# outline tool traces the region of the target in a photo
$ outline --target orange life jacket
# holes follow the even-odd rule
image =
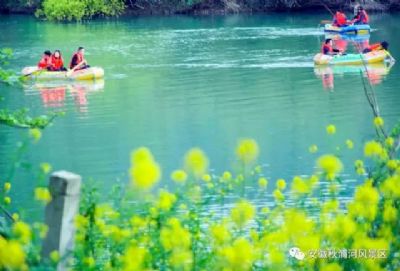
[[[74,68],[75,66],[83,61],[83,57],[81,53],[77,52],[75,53],[74,54],[71,59],[70,65],[70,69]],[[76,63],[73,63],[73,61],[76,56]]]
[[[49,67],[51,64],[51,57],[46,55],[44,56],[43,56],[41,60],[40,60],[38,64],[38,68],[42,69],[45,68]]]
[[[51,68],[57,70],[61,69],[64,66],[62,57],[57,58],[53,55],[51,58]]]

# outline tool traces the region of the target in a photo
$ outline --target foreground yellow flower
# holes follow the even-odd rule
[[[19,239],[21,243],[26,244],[27,244],[31,241],[32,235],[32,233],[29,225],[21,221],[17,221],[19,222],[14,223],[12,227],[12,232],[15,237]]]
[[[4,192],[6,193],[10,191],[11,189],[11,183],[9,182],[5,182],[4,185]]]
[[[346,142],[345,142],[348,149],[353,149],[354,148],[354,144],[352,140],[348,139],[347,138]]]
[[[237,156],[243,163],[248,164],[254,162],[258,157],[259,153],[259,149],[258,145],[256,141],[252,139],[243,139],[239,141],[239,142],[236,149],[236,154]]]
[[[226,243],[231,240],[231,235],[230,231],[227,226],[228,225],[222,224],[215,224],[210,227],[210,233],[214,240],[217,245],[221,245]]]
[[[340,159],[333,155],[322,155],[317,161],[317,167],[323,170],[327,179],[329,180],[333,180],[337,175],[337,174],[341,172],[343,168],[342,161],[341,163]]]
[[[33,138],[35,143],[39,141],[42,135],[41,130],[37,128],[34,128],[29,130],[29,135]]]
[[[201,149],[197,148],[191,148],[185,155],[184,162],[186,171],[191,173],[194,177],[198,179],[202,177],[203,175],[207,173],[209,164],[209,160],[205,154]]]
[[[317,145],[313,144],[315,145],[311,145],[309,148],[309,152],[311,153],[315,153],[319,150],[318,149]]]
[[[264,177],[260,177],[258,181],[258,184],[261,189],[265,190],[268,184],[268,180]]]
[[[245,200],[240,200],[234,207],[231,211],[231,218],[234,223],[240,228],[241,228],[247,224],[250,220],[254,218],[255,212],[255,207],[249,202]]]
[[[131,156],[132,163],[130,171],[131,180],[135,187],[145,190],[149,190],[158,182],[161,177],[161,170],[159,166],[155,161],[150,151],[146,148],[142,147],[134,151]]]
[[[286,187],[286,181],[283,179],[278,179],[276,183],[276,187],[280,190],[283,191]]]
[[[181,170],[176,170],[172,172],[171,177],[171,178],[174,182],[182,184],[186,182],[187,178],[187,173],[185,171]]]
[[[376,141],[368,141],[367,143],[366,141],[364,148],[364,152],[365,156],[370,157],[377,157],[384,158],[386,155],[386,153],[384,149],[380,143]]]
[[[11,198],[7,196],[6,197],[5,196],[3,200],[5,205],[10,205],[11,203]]]
[[[0,234],[0,269],[9,270],[27,270],[25,263],[26,256],[22,246],[19,242],[12,240],[8,240],[4,239]]]
[[[336,132],[336,126],[332,124],[328,125],[326,128],[326,132],[330,135],[335,134]]]
[[[219,251],[219,255],[221,258],[221,262],[224,268],[220,270],[237,270],[244,271],[251,270],[252,265],[255,260],[255,256],[254,254],[255,250],[249,241],[243,238],[238,238],[240,239],[235,240],[232,246],[225,247]]]
[[[39,201],[45,204],[49,203],[50,202],[52,198],[50,193],[48,189],[49,188],[41,187],[37,187],[34,192],[35,196],[35,200]]]
[[[374,125],[377,127],[382,127],[384,124],[384,120],[382,118],[378,116],[379,117],[375,117],[374,120]]]
[[[40,167],[44,174],[48,174],[51,170],[52,168],[50,164],[48,163],[42,163],[41,162]]]
[[[148,252],[146,249],[132,244],[132,245],[128,247],[124,254],[122,256],[123,267],[122,271],[138,271],[145,270],[144,267],[145,260],[148,254]]]
[[[161,190],[159,195],[159,199],[157,205],[161,210],[168,211],[172,208],[173,204],[175,203],[177,199],[175,195],[165,190]]]

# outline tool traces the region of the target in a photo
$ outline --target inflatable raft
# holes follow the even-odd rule
[[[319,53],[314,56],[314,63],[317,65],[357,65],[377,63],[383,63],[388,56],[388,52],[384,50],[380,50],[378,51],[374,51],[364,54],[357,54],[335,55],[326,55]]]
[[[44,70],[40,70],[36,67],[25,67],[21,72],[23,76],[29,79],[46,81],[53,80],[92,80],[99,79],[104,77],[104,70],[99,67],[91,67],[86,69],[74,71],[73,73],[69,74],[65,71],[56,72]]]
[[[333,26],[335,25],[329,24],[325,24],[324,31],[326,32],[343,34],[352,35],[368,35],[370,32],[370,26],[367,24],[355,25],[351,25],[343,27]]]

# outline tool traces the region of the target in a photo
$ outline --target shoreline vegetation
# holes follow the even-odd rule
[[[340,8],[346,10],[352,10],[354,6],[361,3],[367,10],[382,12],[400,10],[400,2],[395,0],[366,0],[358,1],[350,0],[346,1],[332,0],[225,0],[86,0],[82,1],[78,0],[19,0],[15,1],[9,0],[0,0],[0,13],[15,13],[34,14],[39,18],[57,21],[70,21],[95,18],[98,17],[112,17],[120,15],[136,16],[143,15],[172,15],[176,14],[199,15],[219,15],[241,13],[284,12],[299,11],[330,9],[335,10]]]

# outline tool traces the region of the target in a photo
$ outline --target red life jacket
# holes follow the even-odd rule
[[[57,58],[54,56],[52,56],[51,59],[51,68],[57,70],[61,69],[64,66],[62,57]]]
[[[321,48],[321,52],[322,54],[326,54],[325,51],[327,51],[329,53],[333,52],[333,50],[332,46],[328,45],[330,44],[325,44],[325,42]]]
[[[70,69],[74,68],[75,66],[83,61],[83,57],[82,54],[81,54],[78,52],[76,52],[72,57],[70,64]],[[76,63],[73,63],[73,61],[76,56]]]
[[[360,21],[364,24],[368,24],[369,22],[369,17],[366,11],[364,10],[363,9],[360,13]]]
[[[369,45],[368,49],[370,49],[372,51],[380,50],[382,48],[380,43],[377,43]]]
[[[337,11],[335,15],[334,21],[335,19],[335,25],[337,26],[341,26],[346,25],[347,21],[345,14],[341,12]]]
[[[43,69],[49,67],[51,64],[51,57],[46,55],[44,56],[43,56],[41,60],[39,62],[37,66],[39,67],[37,68]]]

